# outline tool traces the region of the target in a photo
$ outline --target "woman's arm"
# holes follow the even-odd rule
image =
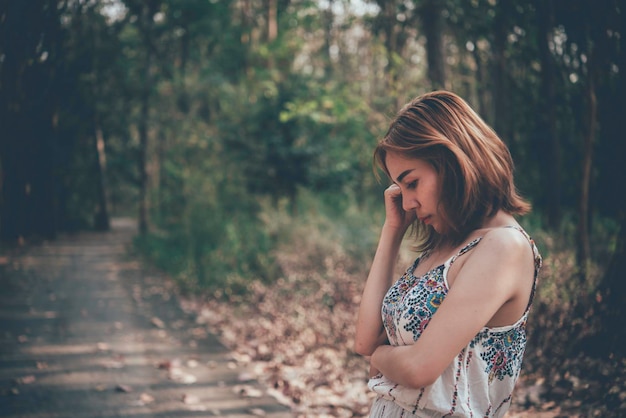
[[[378,346],[385,343],[387,339],[381,316],[381,309],[383,298],[393,282],[393,276],[401,244],[405,233],[409,226],[415,219],[415,215],[406,213],[402,208],[402,198],[399,187],[393,184],[385,192],[386,219],[382,229],[378,245],[363,292],[360,304],[356,328],[355,351],[363,356],[370,356]]]
[[[444,300],[420,337],[413,345],[396,347],[384,345],[377,348],[371,358],[372,367],[380,371],[388,378],[397,383],[407,387],[420,388],[432,384],[461,351],[496,314],[504,305],[513,301],[519,305],[516,314],[522,315],[530,293],[534,276],[532,251],[526,239],[516,231],[509,229],[499,229],[486,234],[480,244],[474,249],[458,272],[452,286]]]
[[[385,343],[387,337],[382,323],[381,310],[382,302],[385,295],[392,283],[394,269],[403,235],[399,231],[389,227],[383,226],[378,246],[361,299],[357,322],[355,342],[355,350],[359,355],[370,356],[378,346]]]

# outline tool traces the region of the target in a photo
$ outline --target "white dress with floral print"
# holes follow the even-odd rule
[[[541,263],[541,257],[532,239],[521,228],[513,227],[521,232],[529,239],[535,258],[535,282],[528,306],[521,318],[513,325],[495,328],[483,328],[446,369],[440,377],[431,385],[421,389],[413,389],[401,386],[380,375],[370,378],[369,388],[378,394],[370,412],[370,417],[436,417],[451,416],[474,417],[503,417],[510,405],[512,392],[520,372],[526,341],[525,327],[533,297],[538,273]],[[383,322],[391,345],[406,345],[414,343],[420,336],[448,292],[447,272],[455,260],[479,244],[481,238],[477,238],[444,263],[419,277],[412,275],[421,259],[420,257],[389,290],[384,299],[382,309]]]

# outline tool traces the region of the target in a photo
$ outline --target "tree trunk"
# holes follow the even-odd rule
[[[108,192],[106,178],[106,162],[105,143],[102,130],[100,126],[97,116],[94,125],[94,129],[96,157],[95,167],[96,171],[98,202],[97,208],[94,221],[94,229],[101,231],[106,231],[110,229],[110,220],[108,206]]]
[[[396,96],[397,72],[395,63],[396,61],[394,55],[398,53],[397,48],[395,32],[396,12],[396,7],[395,0],[376,0],[380,9],[379,16],[380,24],[384,38],[384,42],[387,59],[387,64],[385,70],[384,79],[385,83],[384,90],[389,96]]]
[[[594,51],[591,51],[588,63],[588,77],[585,91],[586,101],[585,131],[582,152],[581,180],[578,210],[577,243],[577,262],[579,269],[579,275],[581,282],[587,281],[590,259],[591,258],[589,228],[590,211],[589,196],[593,156],[593,147],[597,126],[597,102],[595,80],[595,65]]]
[[[20,95],[19,88],[21,76],[28,49],[24,36],[18,36],[14,41],[5,43],[2,52],[3,60],[0,69],[0,125],[2,129],[0,140],[0,187],[2,194],[0,201],[0,238],[7,242],[16,242],[24,232],[23,215],[26,210],[26,190],[25,165],[21,162],[26,161],[26,155],[19,129],[22,125],[19,120],[20,113],[18,104]],[[24,28],[28,21],[25,9],[29,9],[26,3],[13,2],[9,4],[2,4],[0,17],[4,20],[0,26],[3,32],[1,36],[7,40],[9,33],[19,33],[20,22],[23,18]]]
[[[277,12],[278,4],[278,0],[267,0],[267,42],[273,42],[277,38],[278,32]]]
[[[110,225],[107,184],[106,179],[106,164],[105,143],[102,129],[100,121],[100,116],[98,104],[101,98],[99,54],[100,47],[99,28],[94,28],[93,38],[94,44],[93,43],[94,54],[92,71],[94,75],[92,88],[93,92],[94,109],[93,122],[93,133],[95,145],[94,149],[96,158],[94,162],[95,172],[95,177],[97,184],[97,206],[94,218],[94,228],[99,231],[106,231],[110,229]]]
[[[153,18],[156,8],[156,3],[152,1],[143,6],[142,15],[142,26],[144,41],[144,49],[145,54],[144,61],[142,86],[140,98],[140,114],[138,123],[139,145],[139,154],[138,158],[139,172],[139,211],[138,228],[141,235],[147,234],[148,228],[148,188],[149,184],[148,179],[147,163],[148,147],[148,129],[150,109],[150,100],[152,85],[151,70],[153,54],[152,49],[152,40]]]
[[[188,22],[189,19],[186,12],[184,12],[182,23],[183,29],[183,33],[180,40],[180,53],[179,78],[177,98],[178,110],[186,115],[189,111],[189,99],[186,87],[186,73],[190,47],[190,30]]]
[[[548,141],[547,146],[543,146],[547,151],[543,157],[543,163],[541,167],[546,169],[544,177],[548,183],[547,192],[548,227],[555,231],[559,226],[561,221],[561,211],[560,207],[561,197],[561,153],[556,122],[557,118],[556,114],[557,102],[555,87],[556,79],[555,63],[549,48],[549,40],[550,32],[553,28],[554,12],[552,5],[552,0],[536,0],[538,23],[540,35],[539,50],[542,72],[542,90],[545,94],[545,99],[541,101],[542,108],[539,114],[540,121],[537,131],[541,141]]]
[[[626,270],[626,196],[622,193],[617,193],[613,201],[617,209],[617,218],[620,225],[614,252],[598,288],[598,293],[602,296],[598,301],[598,308],[601,318],[599,322],[602,328],[600,332],[602,341],[606,341],[607,348],[616,354],[626,355],[626,332],[624,327],[613,324],[626,324],[626,281],[623,274]],[[612,145],[618,157],[611,159],[611,171],[613,179],[612,184],[622,185],[626,183],[626,172],[621,161],[626,147],[620,123],[614,132]],[[626,121],[626,75],[624,71],[619,71],[618,78],[617,100],[616,106],[619,110],[618,116],[621,121]],[[626,46],[620,42],[619,61],[619,69],[626,68]],[[626,33],[626,13],[620,13],[620,33]]]
[[[333,29],[334,21],[333,4],[334,0],[329,0],[328,7],[324,10],[323,14],[324,36],[323,55],[325,59],[324,68],[324,73],[326,78],[329,79],[331,78],[333,71],[333,65],[332,60],[331,49],[333,38]]]
[[[55,239],[57,231],[57,207],[55,196],[57,185],[55,175],[56,137],[53,119],[55,98],[55,90],[49,87],[55,85],[55,61],[58,48],[59,27],[56,2],[49,0],[41,0],[36,2],[12,2],[0,4],[0,36],[11,41],[2,43],[0,74],[0,152],[0,187],[2,194],[0,201],[0,239],[11,242],[18,242],[33,235],[40,238]],[[40,60],[40,49],[50,52],[46,60]]]
[[[622,214],[618,236],[615,249],[608,267],[604,274],[598,289],[598,293],[602,296],[597,300],[598,304],[598,310],[602,318],[599,322],[601,329],[598,334],[602,334],[602,341],[604,341],[607,349],[612,352],[617,352],[622,355],[626,354],[626,332],[623,326],[615,326],[615,324],[622,324],[626,323],[626,310],[624,306],[624,301],[626,301],[626,280],[624,280],[624,271],[626,271],[626,215]]]
[[[22,239],[26,231],[25,219],[23,215],[26,213],[27,205],[27,184],[23,167],[19,162],[24,160],[21,153],[16,151],[15,147],[8,148],[3,146],[0,150],[0,162],[2,171],[1,173],[2,199],[0,209],[0,240],[7,242],[14,243]],[[15,137],[15,132],[10,123],[4,123],[5,129],[3,134],[14,139]]]
[[[485,80],[485,66],[477,42],[474,42],[475,47],[472,53],[476,67],[475,77],[477,101],[478,103],[479,114],[488,119],[491,114],[488,104],[489,100],[487,97],[488,92],[487,83]]]
[[[506,60],[507,24],[508,8],[511,2],[501,2],[496,5],[496,15],[494,21],[494,84],[494,127],[496,131],[505,142],[509,142],[509,135],[510,125],[508,122],[509,113],[508,108],[508,89],[506,65]]]
[[[442,89],[446,87],[446,82],[444,58],[442,6],[441,2],[437,0],[426,0],[423,4],[419,13],[426,41],[426,46],[428,70],[428,76],[433,89]]]

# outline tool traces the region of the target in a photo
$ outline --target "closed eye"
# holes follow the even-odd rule
[[[413,181],[407,184],[407,188],[412,190],[416,188],[418,181],[416,180]]]

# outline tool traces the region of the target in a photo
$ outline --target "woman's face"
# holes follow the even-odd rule
[[[429,163],[421,159],[409,158],[397,153],[391,152],[386,155],[385,164],[393,182],[400,187],[402,196],[402,207],[407,212],[414,211],[418,219],[423,223],[432,226],[438,233],[442,233],[445,229],[445,223],[440,214],[439,201],[440,203],[440,179],[438,174],[434,167]]]

